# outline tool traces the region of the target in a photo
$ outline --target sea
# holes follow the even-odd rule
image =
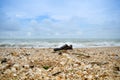
[[[4,48],[54,48],[63,46],[65,44],[72,45],[74,49],[75,48],[82,48],[97,47],[109,47],[120,46],[120,39],[88,39],[72,38],[56,38],[42,39],[44,38],[40,39],[17,39],[13,38],[15,39],[0,39],[0,49],[1,47]]]

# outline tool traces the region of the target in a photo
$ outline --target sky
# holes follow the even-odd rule
[[[114,38],[112,39],[120,38],[120,0],[0,0],[0,38]]]

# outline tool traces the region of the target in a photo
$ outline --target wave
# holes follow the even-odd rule
[[[120,40],[93,40],[91,39],[87,40],[73,39],[31,39],[33,40],[29,39],[30,40],[26,39],[21,39],[23,40],[19,39],[10,39],[12,40],[8,39],[5,39],[3,40],[4,39],[0,40],[0,47],[9,48],[7,47],[14,48],[21,48],[19,47],[28,48],[32,48],[30,47],[39,48],[52,48],[59,47],[65,44],[72,45],[73,45],[74,48],[78,48],[93,47],[105,47],[116,46],[120,46]]]

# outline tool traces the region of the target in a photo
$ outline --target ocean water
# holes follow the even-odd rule
[[[120,46],[120,39],[72,39],[68,38],[70,39],[0,39],[0,47],[6,48],[10,47],[8,48],[23,48],[21,47],[26,48],[33,48],[31,47],[38,48],[52,48],[59,47],[65,44],[72,45],[73,45],[73,48],[79,48],[94,47],[107,47],[116,46]]]

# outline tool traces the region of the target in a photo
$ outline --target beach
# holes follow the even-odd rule
[[[66,50],[54,51],[53,48],[0,48],[0,80],[120,80],[120,47],[96,47],[92,48],[73,48],[73,50]]]
[[[0,80],[120,80],[120,0],[0,0]]]

